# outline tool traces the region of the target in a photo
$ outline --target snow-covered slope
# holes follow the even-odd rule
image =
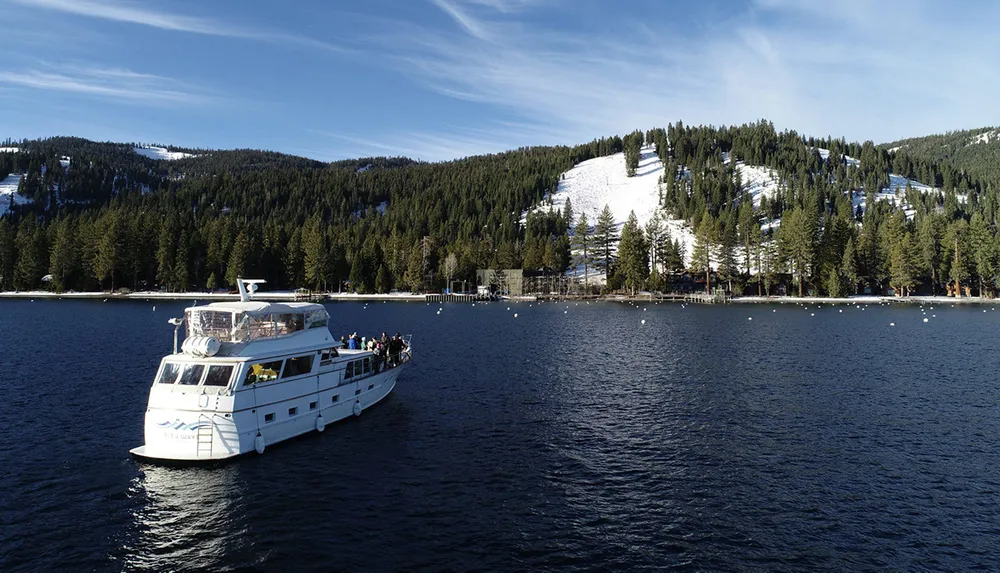
[[[651,218],[659,202],[659,179],[663,173],[663,166],[656,154],[653,146],[644,146],[642,150],[638,169],[634,177],[627,177],[623,152],[582,162],[565,173],[559,182],[556,193],[550,197],[554,209],[562,209],[569,197],[576,217],[585,212],[592,225],[606,204],[615,215],[615,221],[621,226],[633,210],[642,226]]]
[[[26,198],[18,194],[17,191],[22,174],[10,174],[4,180],[0,181],[0,218],[9,211],[11,197],[13,197],[15,204],[22,205],[29,202]]]
[[[166,148],[153,146],[149,146],[145,147],[137,147],[133,148],[136,153],[157,160],[175,160],[195,156],[192,154],[182,152],[168,151]]]
[[[743,162],[737,162],[736,168],[740,175],[740,179],[744,189],[751,195],[755,208],[759,207],[761,202],[761,198],[766,196],[770,199],[774,198],[778,189],[778,178],[776,173],[772,169],[759,166],[747,165]]]

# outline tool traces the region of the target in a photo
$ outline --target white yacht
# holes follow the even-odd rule
[[[186,308],[184,318],[170,319],[175,326],[174,353],[163,358],[150,392],[144,426],[145,444],[130,451],[138,457],[161,460],[218,460],[254,451],[262,454],[267,446],[314,430],[322,432],[327,424],[361,413],[387,396],[393,389],[403,366],[412,357],[408,337],[393,345],[404,349],[384,363],[367,350],[345,349],[328,331],[329,314],[321,304],[295,302],[277,303],[250,300],[259,280],[239,279],[238,284],[241,300]],[[178,353],[177,329],[186,322],[186,337]]]

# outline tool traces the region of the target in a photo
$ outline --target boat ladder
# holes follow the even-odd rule
[[[199,423],[196,436],[196,454],[198,458],[205,457],[211,458],[214,434],[214,421],[209,416],[201,415],[199,418]]]

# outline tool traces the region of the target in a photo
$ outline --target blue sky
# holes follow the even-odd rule
[[[1000,5],[990,2],[768,0],[685,2],[650,0],[401,0],[261,2],[257,1],[0,0],[0,138],[75,135],[99,140],[130,141],[210,148],[265,148],[326,160],[373,155],[401,155],[436,161],[530,145],[583,143],[596,137],[675,122],[733,124],[768,118],[781,130],[876,141],[999,124],[1000,35],[994,32]]]

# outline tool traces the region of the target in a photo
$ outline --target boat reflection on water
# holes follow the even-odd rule
[[[139,475],[132,482],[131,494],[143,501],[133,513],[133,530],[131,547],[124,547],[124,569],[131,570],[177,571],[191,569],[226,569],[252,561],[252,544],[247,533],[248,522],[244,503],[245,487],[237,465],[200,468],[195,467],[181,468],[141,464]]]

